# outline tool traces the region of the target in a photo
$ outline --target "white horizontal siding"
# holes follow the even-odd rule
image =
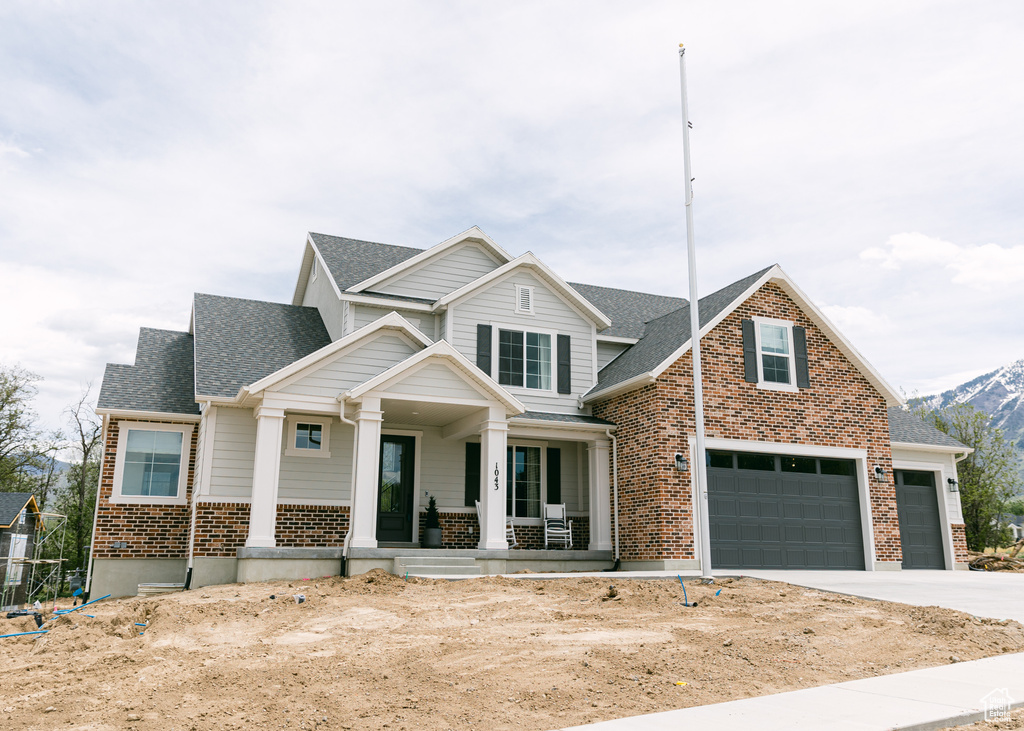
[[[428,492],[436,497],[440,509],[464,506],[465,472],[465,441],[446,440],[441,437],[440,428],[422,427],[420,465],[421,469],[419,505],[424,506],[428,503],[424,493]]]
[[[326,273],[321,270],[314,282],[308,283],[302,301],[303,305],[317,308],[332,341],[340,339],[344,334],[344,327],[343,304],[335,292]]]
[[[386,293],[435,300],[477,279],[495,269],[500,265],[478,245],[467,243],[450,250],[442,256],[396,280],[379,287],[379,291]]]
[[[485,397],[467,383],[449,368],[441,364],[433,363],[418,370],[398,383],[386,389],[387,392],[413,395],[426,397],[443,396],[480,400]]]
[[[397,335],[385,333],[363,344],[355,351],[342,355],[323,365],[315,371],[277,390],[283,393],[333,397],[366,381],[411,356],[416,351],[410,344]]]
[[[251,409],[238,409],[218,406],[212,457],[210,485],[207,494],[218,497],[238,497],[247,498],[251,496],[256,437],[256,423]]]
[[[340,501],[349,501],[351,496],[353,428],[333,417],[330,428],[330,458],[310,456],[292,456],[285,454],[291,435],[287,427],[283,438],[279,485],[279,502],[286,503],[290,500],[297,500],[333,503]]]
[[[516,388],[508,389],[531,410],[568,413],[578,413],[576,399],[593,385],[594,334],[592,324],[567,304],[530,272],[518,271],[512,275],[469,299],[456,305],[452,339],[453,346],[473,362],[476,362],[476,324],[505,324],[528,330],[552,331],[571,336],[572,368],[572,393],[567,395]],[[534,287],[533,298],[534,315],[515,314],[516,285]],[[497,377],[498,355],[495,351],[492,356],[493,377]],[[557,374],[557,364],[552,362],[553,383]]]
[[[351,306],[354,325],[354,329],[358,329],[375,321],[391,312],[396,312],[429,337],[433,336],[433,316],[428,314],[389,308],[385,306],[377,307],[359,304]]]
[[[596,344],[597,358],[597,367],[599,371],[615,358],[627,349],[629,345],[618,343],[611,343],[598,341]]]

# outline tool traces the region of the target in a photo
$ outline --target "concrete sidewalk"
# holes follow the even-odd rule
[[[995,700],[990,694],[1004,692],[1011,700],[1012,707],[1024,707],[1024,652],[938,667],[875,677],[778,694],[638,716],[574,727],[562,731],[677,731],[681,729],[712,728],[716,731],[858,731],[900,729],[923,731],[970,723],[984,718],[987,698]]]

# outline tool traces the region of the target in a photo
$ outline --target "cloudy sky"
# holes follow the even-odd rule
[[[569,2],[4,2],[0,17],[0,364],[19,364],[43,377],[36,407],[46,424],[59,425],[61,409],[90,381],[97,388],[106,362],[132,362],[139,326],[186,330],[193,291],[289,302],[307,230],[425,248],[477,224],[514,255],[530,249],[570,280],[686,296],[677,43],[686,41],[701,294],[777,261],[894,386],[930,393],[1024,356],[1024,6],[1017,2]]]

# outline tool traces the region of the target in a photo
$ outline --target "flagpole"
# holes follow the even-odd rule
[[[680,43],[679,52],[683,129],[683,141],[685,184],[685,205],[688,258],[691,347],[693,366],[693,384],[696,437],[696,453],[690,479],[696,478],[697,488],[697,501],[695,512],[699,542],[697,548],[703,580],[709,582],[713,580],[712,576],[707,483],[704,414],[700,341],[699,306],[692,201],[693,197],[689,134],[690,125],[688,111],[685,66],[685,47]]]

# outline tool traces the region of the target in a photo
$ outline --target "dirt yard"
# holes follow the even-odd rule
[[[687,581],[688,598],[699,606],[684,607],[681,586],[676,581],[637,581],[618,576],[551,581],[494,577],[455,582],[409,579],[377,572],[359,577],[214,587],[158,598],[101,602],[86,609],[95,619],[75,613],[50,622],[50,634],[0,640],[0,729],[514,729],[552,729],[606,719],[734,699],[1024,650],[1024,629],[1018,623],[979,620],[955,611],[862,600],[753,579],[722,580],[710,587]],[[0,620],[6,632],[35,629],[30,619]]]

